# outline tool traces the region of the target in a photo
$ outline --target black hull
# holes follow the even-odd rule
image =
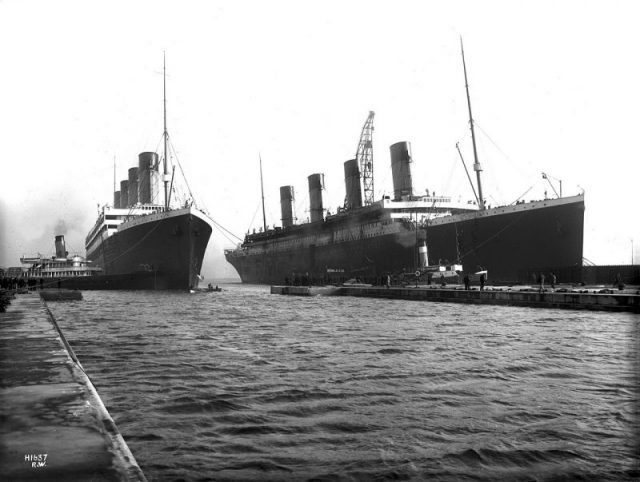
[[[139,224],[116,233],[104,240],[100,247],[86,257],[95,265],[103,268],[103,274],[99,276],[63,279],[62,287],[73,289],[120,289],[127,290],[136,289],[187,290],[197,286],[203,259],[212,230],[211,225],[186,208],[183,213],[170,212],[161,217],[150,215],[149,220],[143,219]]]
[[[335,282],[354,277],[358,277],[369,282],[377,282],[383,274],[413,273],[417,266],[417,244],[426,238],[430,264],[461,262],[466,271],[488,270],[490,280],[495,283],[515,283],[521,273],[545,269],[551,266],[559,267],[582,266],[583,249],[584,200],[580,196],[573,201],[550,201],[532,209],[522,206],[514,208],[498,208],[484,212],[454,216],[434,222],[425,230],[416,231],[410,223],[402,223],[403,229],[398,233],[284,251],[270,248],[268,240],[257,246],[250,246],[226,253],[227,259],[235,268],[244,283],[276,284],[308,277],[313,283]],[[320,236],[331,236],[331,223],[316,223],[301,231],[301,235],[308,235],[312,229]]]
[[[184,287],[177,288],[173,287],[171,280],[161,274],[152,272],[139,272],[119,275],[101,275],[78,277],[67,277],[58,279],[54,278],[47,279],[44,283],[44,288],[57,288],[77,290],[151,290],[174,289],[184,290]]]

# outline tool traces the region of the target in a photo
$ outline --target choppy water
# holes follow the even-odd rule
[[[634,315],[333,297],[302,298],[270,295],[268,287],[233,285],[220,293],[84,292],[84,302],[48,304],[149,480],[629,480],[639,476],[638,345],[640,317]]]

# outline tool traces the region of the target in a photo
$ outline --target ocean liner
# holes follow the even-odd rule
[[[426,278],[427,266],[460,263],[468,273],[487,269],[492,282],[511,283],[524,280],[532,273],[544,270],[581,266],[583,255],[584,194],[529,202],[519,202],[506,206],[488,208],[482,193],[481,176],[482,167],[478,160],[464,56],[462,52],[477,188],[470,181],[476,200],[461,202],[447,196],[415,195],[411,174],[412,157],[410,142],[399,142],[390,147],[394,195],[377,200],[373,198],[373,173],[372,138],[374,113],[370,113],[363,127],[355,158],[344,163],[346,193],[345,204],[334,215],[325,214],[323,203],[324,176],[320,173],[309,175],[310,223],[294,224],[294,188],[290,186],[280,187],[282,226],[256,233],[246,235],[244,242],[234,249],[225,250],[225,256],[245,283],[277,283],[294,282],[333,283],[356,277],[369,282],[376,282],[386,275]]]
[[[168,289],[185,290],[197,287],[205,251],[212,232],[212,222],[207,214],[196,206],[192,197],[179,207],[171,207],[174,179],[168,168],[168,135],[166,117],[166,76],[163,87],[164,93],[164,129],[163,136],[164,150],[162,159],[154,152],[139,153],[138,166],[128,169],[128,179],[120,181],[120,190],[114,190],[113,205],[102,206],[96,222],[86,237],[86,257],[92,264],[102,270],[100,275],[81,279],[65,280],[65,284],[86,289]],[[162,200],[161,181],[163,185],[164,196]],[[164,170],[160,174],[161,164]]]

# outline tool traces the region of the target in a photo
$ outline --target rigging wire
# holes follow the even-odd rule
[[[442,193],[449,193],[451,196],[451,192],[450,187],[451,187],[454,175],[457,171],[458,164],[454,161],[449,164],[451,165],[450,166],[449,175],[445,184],[444,185],[444,189],[440,189]]]
[[[480,125],[475,120],[475,124],[480,130],[483,134],[500,153],[510,162],[513,163],[512,159],[505,153]]]
[[[522,168],[522,163],[514,161],[510,156],[506,154],[484,129],[480,125],[475,122],[476,125],[482,133],[496,149],[509,163],[509,166],[516,169],[521,176],[527,178],[531,176],[531,171],[527,172],[527,170]],[[529,161],[525,159],[525,162],[530,170],[536,171],[535,167]]]
[[[448,176],[444,184],[441,183],[439,187],[441,193],[449,194],[453,198],[451,190],[452,184],[453,186],[454,176],[458,171],[458,161],[453,161],[449,163],[451,167],[450,167],[449,171]],[[469,129],[465,128],[458,144],[462,143],[467,137],[469,133]],[[455,188],[457,188],[459,183],[457,183]],[[430,190],[433,191],[433,189]]]
[[[177,163],[188,191],[192,201],[197,205],[197,203],[195,203],[195,199],[183,170],[182,166],[180,162],[176,151],[171,141],[169,139],[170,150],[172,151]]]
[[[202,204],[202,209],[207,215],[211,221],[218,229],[230,242],[235,242],[224,234],[225,232],[239,241],[244,241],[240,237],[236,235],[212,218],[206,206],[203,201],[197,202],[189,185],[188,181],[178,157],[175,147],[171,141],[169,136],[169,143],[170,151],[175,159],[187,189],[191,201],[196,208],[200,208],[199,204]],[[174,192],[177,186],[178,185],[174,185]]]
[[[528,182],[529,182],[533,176],[530,170],[521,168],[522,167],[522,163],[514,161],[510,156],[505,153],[484,129],[475,120],[474,123],[479,130],[483,135],[493,146],[508,162],[510,167],[516,170],[518,175]],[[512,205],[521,199],[537,185],[534,183],[522,194],[515,200],[508,205]],[[525,162],[529,169],[534,169],[531,163],[525,159]],[[489,195],[494,201],[500,204],[493,196]],[[495,188],[500,191],[499,182]]]
[[[296,216],[299,211],[300,207],[302,210],[303,215],[302,218],[297,218],[305,220],[306,219],[306,223],[310,221],[310,214],[305,218],[305,214],[310,213],[310,199],[308,202],[307,199],[309,198],[305,198],[305,202],[300,206],[296,206]]]
[[[157,144],[154,152],[157,153],[159,152],[161,142],[162,142],[164,138],[164,134],[162,134]],[[158,157],[158,162],[153,166],[155,170],[156,169],[158,168],[162,160],[162,159],[159,155]]]
[[[377,199],[379,200],[386,194],[386,190],[385,188],[387,181],[389,177],[389,172],[390,171],[386,170],[382,182],[376,182],[376,185],[379,186],[376,190]]]
[[[519,169],[518,164],[513,161],[497,144],[479,124],[474,119],[474,124],[483,136],[478,139],[480,145],[480,149],[485,155],[484,157],[487,162],[488,158],[484,144],[485,139],[489,141],[493,146],[508,162],[509,167],[515,167],[518,171],[519,175],[523,176],[523,172]],[[491,197],[496,204],[503,205],[506,203],[505,197],[507,196],[500,187],[504,187],[502,183],[498,181],[492,170],[491,169],[485,173],[483,177],[487,180],[495,193],[499,194],[502,199],[499,201],[495,199],[492,195],[485,193],[485,199]],[[495,164],[492,168],[496,169]]]
[[[227,241],[235,245],[236,243],[237,245],[236,241],[231,238],[224,233],[226,232],[222,231],[217,225],[215,226],[222,235],[223,236],[225,237]]]
[[[244,241],[216,221],[212,219],[211,220],[213,223],[223,234],[230,242],[235,242],[224,234],[225,233],[226,233],[235,238],[239,241]]]
[[[535,185],[531,185],[528,189],[515,200],[509,205],[511,205],[515,204],[522,198],[530,191],[532,190]]]
[[[252,218],[247,229],[247,231],[248,233],[251,229],[255,220],[255,218],[259,209],[260,209],[260,203],[257,204],[259,205],[257,205]]]

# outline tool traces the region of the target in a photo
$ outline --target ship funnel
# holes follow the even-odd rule
[[[113,208],[118,209],[120,208],[121,196],[121,192],[119,191],[115,191],[114,194]]]
[[[345,185],[346,189],[346,209],[358,208],[362,206],[362,195],[360,181],[360,172],[357,158],[344,162]]]
[[[127,180],[122,180],[120,184],[121,188],[120,193],[120,208],[122,209],[126,209],[130,207],[130,205],[128,199],[129,185],[129,181]]]
[[[67,254],[68,254],[66,250],[65,244],[64,235],[56,235],[55,238],[56,258],[60,259],[62,258],[66,258]]]
[[[426,242],[423,242],[423,245],[419,246],[418,250],[419,258],[419,267],[421,268],[425,268],[429,266],[428,261],[428,252]]]
[[[129,206],[134,206],[138,201],[138,167],[133,167],[128,169],[128,200]]]
[[[311,222],[321,221],[324,219],[323,212],[323,203],[322,192],[324,189],[324,174],[319,173],[308,176],[308,180],[310,200],[310,218]]]
[[[295,200],[294,190],[293,186],[280,186],[280,195],[282,222],[283,228],[286,228],[294,224],[294,213],[293,204]]]
[[[158,170],[158,154],[154,152],[144,152],[139,154],[138,181],[139,202],[143,204],[150,204],[158,200],[158,194],[157,190],[159,173]]]
[[[410,142],[403,141],[394,144],[390,146],[392,174],[394,190],[394,200],[398,200],[405,199],[413,195],[412,186],[411,167],[412,159]]]

